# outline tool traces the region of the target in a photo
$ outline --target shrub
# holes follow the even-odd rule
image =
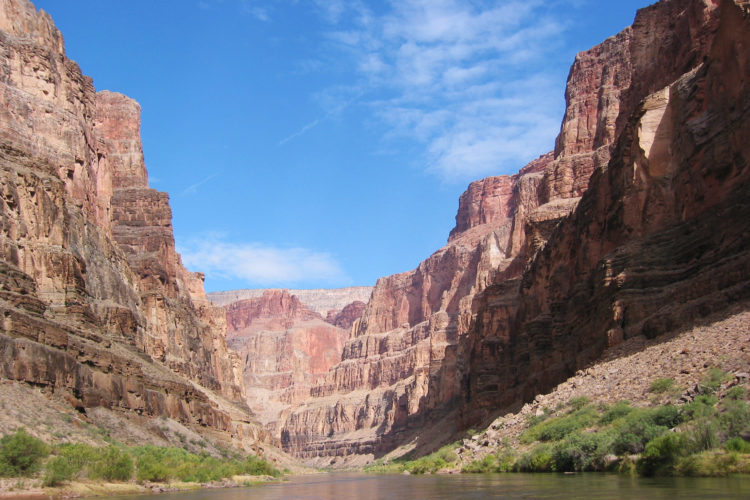
[[[635,454],[642,452],[648,442],[668,431],[668,426],[656,424],[656,420],[662,422],[669,420],[669,416],[661,415],[656,410],[644,409],[635,409],[627,415],[622,423],[617,427],[613,443],[614,452],[618,455]]]
[[[702,394],[713,394],[720,387],[722,383],[731,380],[731,376],[728,374],[717,368],[711,368],[701,380],[699,384],[699,389]]]
[[[557,441],[562,439],[570,433],[589,426],[595,422],[599,417],[595,409],[591,407],[585,407],[564,416],[549,419],[528,429],[521,434],[520,441],[526,444],[536,441]]]
[[[745,401],[739,400],[724,400],[722,405],[723,409],[719,416],[719,421],[722,428],[730,438],[736,437],[742,434],[742,432],[750,428],[750,407]]]
[[[683,420],[687,421],[698,418],[705,417],[709,417],[715,415],[716,411],[714,407],[718,400],[714,396],[708,395],[700,395],[695,397],[693,401],[683,406],[682,413]]]
[[[42,459],[49,455],[49,449],[44,442],[28,434],[23,428],[13,434],[5,435],[0,440],[0,477],[29,476],[38,470],[41,463]]]
[[[735,437],[728,440],[724,445],[725,449],[729,451],[733,451],[746,454],[750,454],[750,443],[739,437]]]
[[[613,441],[611,434],[606,432],[578,432],[570,435],[555,446],[553,453],[554,469],[559,472],[586,471],[603,470],[605,465],[604,457],[611,453]]]
[[[117,447],[111,445],[99,450],[97,460],[91,465],[90,476],[93,479],[101,479],[119,481],[126,481],[131,479],[134,470],[133,461],[130,455]]]
[[[738,458],[736,453],[711,452],[705,452],[698,454],[692,455],[679,459],[675,469],[678,474],[682,475],[700,477],[723,477],[735,471],[738,463]]]
[[[677,461],[685,452],[688,447],[685,438],[682,434],[674,432],[670,432],[657,437],[648,442],[643,453],[637,463],[639,473],[647,476],[656,475],[671,475],[674,471]]]
[[[719,443],[718,434],[718,426],[715,419],[704,417],[693,421],[688,429],[684,433],[692,451],[703,451],[715,448]]]
[[[672,404],[658,407],[650,411],[650,417],[655,425],[664,426],[668,428],[673,428],[681,423],[683,419],[679,409]]]
[[[589,404],[590,400],[587,396],[581,396],[579,397],[571,398],[568,403],[568,406],[574,411],[580,410],[588,404]]]
[[[405,469],[414,474],[420,474],[436,472],[441,469],[447,466],[447,464],[442,458],[432,455],[428,455],[406,464]]]
[[[747,390],[743,387],[738,385],[731,388],[726,392],[725,398],[732,400],[739,400],[747,398]]]
[[[242,470],[242,474],[251,475],[266,475],[276,477],[282,474],[280,471],[274,467],[268,462],[258,457],[252,455],[248,455],[245,460]],[[451,452],[455,458],[450,461],[455,461],[458,457],[451,450]]]
[[[620,401],[610,408],[605,411],[601,417],[599,422],[603,425],[606,425],[611,423],[618,419],[624,417],[630,413],[635,409],[630,406],[628,401]]]
[[[480,460],[475,460],[470,463],[462,468],[462,473],[482,473],[495,472],[497,465],[497,460],[494,454],[488,454]]]
[[[658,378],[653,381],[650,386],[649,391],[654,393],[661,394],[669,391],[673,389],[675,380],[672,378]]]
[[[69,461],[69,460],[62,456],[56,456],[47,462],[45,469],[45,473],[42,484],[47,487],[56,486],[63,482],[72,480],[80,470],[75,468]]]
[[[540,444],[532,450],[521,456],[514,468],[515,469],[522,472],[547,472],[554,471],[554,463],[551,446],[548,444]]]

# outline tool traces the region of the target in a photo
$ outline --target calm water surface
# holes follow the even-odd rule
[[[199,500],[342,499],[368,500],[393,499],[480,499],[491,498],[514,499],[684,499],[750,499],[750,477],[716,478],[634,478],[599,473],[570,475],[540,474],[457,475],[437,476],[370,475],[354,474],[327,474],[293,477],[283,483],[238,489],[212,490],[164,495],[150,498],[165,500]],[[145,497],[120,497],[141,500]]]

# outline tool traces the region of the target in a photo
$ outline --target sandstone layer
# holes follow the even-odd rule
[[[605,347],[647,328],[652,336],[668,331],[691,317],[723,308],[737,298],[733,291],[749,273],[742,249],[748,232],[737,225],[743,220],[744,154],[747,98],[738,90],[747,78],[746,47],[725,24],[742,12],[736,3],[704,0],[665,0],[638,12],[633,26],[575,58],[566,89],[567,106],[554,151],[525,166],[517,175],[493,177],[472,184],[461,198],[455,227],[447,245],[410,272],[380,279],[344,350],[342,360],[311,393],[315,397],[290,414],[282,430],[282,443],[287,451],[320,464],[328,457],[353,453],[378,456],[406,441],[460,407],[459,426],[484,421],[503,408],[532,398],[599,356]],[[733,93],[709,105],[704,100],[710,87],[728,85]],[[689,304],[669,312],[656,312],[681,299]],[[711,241],[710,226],[719,227],[723,240]],[[718,274],[701,273],[722,261]],[[722,43],[734,58],[717,52]],[[713,216],[693,218],[706,208]],[[682,279],[679,292],[671,286]]]
[[[175,249],[167,194],[149,189],[140,139],[140,110],[136,102],[119,94],[95,91],[91,79],[81,74],[77,65],[65,56],[63,39],[46,13],[37,11],[28,0],[0,0],[0,178],[0,315],[0,377],[25,382],[66,397],[82,413],[101,406],[129,415],[166,416],[225,440],[235,438],[248,444],[267,437],[245,406],[239,359],[226,348],[223,311],[208,304],[202,286],[202,276],[185,270]]]
[[[365,302],[369,300],[373,287],[347,287],[335,289],[287,289],[288,294],[295,296],[311,310],[325,316],[330,310],[341,311],[349,304],[356,301]],[[268,289],[248,289],[244,290],[237,290],[207,293],[207,299],[218,306],[226,306],[237,301],[261,297]]]
[[[357,301],[344,307],[337,315],[333,310],[326,319],[302,303],[298,297],[285,290],[267,290],[259,297],[237,301],[226,306],[227,337],[229,346],[239,353],[242,363],[248,403],[274,438],[279,439],[279,422],[284,420],[291,409],[297,407],[309,397],[311,387],[318,383],[333,366],[340,361],[344,343],[348,340],[351,323],[360,317],[365,304]],[[334,295],[333,302],[339,298]]]

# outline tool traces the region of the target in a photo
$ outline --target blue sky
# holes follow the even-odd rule
[[[49,12],[65,37],[67,53],[92,78],[97,89],[123,92],[141,103],[144,151],[151,187],[170,193],[176,243],[188,268],[205,272],[207,291],[262,287],[315,288],[373,284],[378,277],[409,270],[443,245],[453,224],[459,195],[471,181],[490,175],[513,174],[527,162],[552,149],[564,108],[565,81],[576,52],[587,49],[631,24],[636,10],[650,1],[552,0],[500,1],[460,0],[343,1],[330,0],[36,0],[34,5]]]

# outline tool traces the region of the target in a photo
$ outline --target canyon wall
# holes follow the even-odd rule
[[[334,365],[340,361],[344,344],[349,337],[349,328],[342,327],[357,319],[365,305],[357,301],[344,307],[343,311],[325,318],[302,303],[298,297],[285,290],[267,290],[259,297],[237,301],[226,306],[227,337],[229,346],[239,353],[242,364],[248,404],[272,436],[279,438],[279,423],[284,420],[291,409],[298,406],[308,399],[311,387],[318,383]]]
[[[331,311],[341,311],[348,305],[357,301],[368,302],[373,288],[366,286],[331,289],[303,289],[299,290],[291,289],[286,290],[290,295],[294,295],[307,307],[313,311],[325,316]],[[234,302],[260,297],[271,289],[247,289],[229,291],[211,292],[207,294],[207,298],[213,303],[220,306],[226,306]],[[282,289],[273,289],[279,291]]]
[[[508,295],[502,282],[488,289],[482,299],[474,332],[463,417],[467,425],[483,421],[498,410],[529,401],[598,358],[604,349],[640,334],[651,338],[690,324],[693,320],[722,310],[750,296],[750,233],[748,229],[750,179],[750,21],[747,7],[727,0],[701,11],[698,2],[663,2],[665,8],[684,4],[685,10],[670,16],[678,33],[689,28],[701,51],[673,43],[663,44],[649,37],[659,33],[659,5],[642,11],[631,32],[644,41],[633,45],[633,52],[656,62],[637,83],[637,88],[650,92],[623,121],[624,126],[607,167],[596,170],[575,212],[558,225],[527,269],[516,293],[517,313],[508,324],[506,312],[495,303]],[[630,102],[636,101],[631,89]]]
[[[266,433],[254,423],[244,401],[239,359],[227,349],[224,334],[224,313],[206,300],[201,275],[185,271],[174,248],[168,195],[149,189],[140,140],[140,109],[134,101],[116,93],[96,92],[90,78],[82,75],[77,65],[65,56],[63,39],[47,14],[36,10],[28,0],[0,0],[0,176],[2,180],[0,199],[0,374],[6,378],[26,382],[63,395],[81,411],[100,405],[132,415],[167,416],[227,439],[266,440]]]
[[[576,57],[566,85],[566,110],[554,151],[537,159],[514,176],[493,177],[472,183],[461,198],[455,227],[446,245],[412,271],[379,279],[361,319],[353,324],[352,337],[345,345],[341,362],[311,391],[312,399],[291,413],[282,429],[282,444],[288,451],[317,463],[328,457],[353,453],[379,455],[418,435],[420,430],[441,420],[464,425],[483,421],[494,412],[526,400],[598,356],[603,346],[629,334],[609,325],[592,327],[590,338],[569,330],[585,330],[579,317],[591,312],[590,323],[608,315],[619,319],[605,293],[588,282],[589,265],[601,271],[600,259],[640,234],[602,217],[616,208],[605,210],[607,200],[617,200],[617,192],[603,192],[601,179],[623,162],[624,144],[645,113],[641,100],[705,66],[722,15],[737,8],[735,3],[704,0],[665,0],[638,12],[633,26]],[[672,174],[661,174],[645,191],[662,190],[662,196],[682,196],[681,208],[702,205],[701,196],[709,196],[688,173],[679,181],[697,186],[666,195]],[[657,216],[664,202],[654,195],[653,206],[638,196],[620,202],[632,214],[640,214],[646,221]],[[583,211],[620,239],[608,245],[584,220]],[[674,155],[674,162],[694,160],[671,151],[670,147],[692,147],[681,142],[670,146],[655,146],[654,157]],[[640,265],[653,264],[654,275],[669,274],[668,252],[658,261],[639,260]],[[679,325],[677,312],[671,320],[653,323],[651,336]],[[701,89],[680,98],[680,102],[701,101]],[[738,251],[742,238],[731,238],[733,245],[726,254]],[[644,313],[633,305],[632,318]],[[729,273],[737,277],[743,264]],[[707,160],[701,163],[704,169],[713,168]],[[716,142],[707,130],[705,140]],[[690,247],[686,239],[675,245]],[[735,161],[745,162],[735,151]],[[655,224],[653,232],[667,226]],[[658,137],[667,132],[657,127]],[[566,327],[555,326],[564,319]],[[460,406],[459,416],[451,412]]]

